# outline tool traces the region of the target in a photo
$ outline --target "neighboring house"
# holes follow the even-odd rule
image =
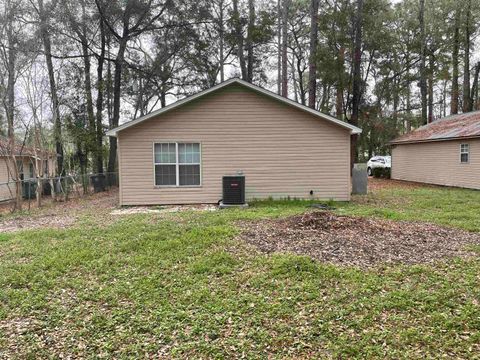
[[[106,135],[118,137],[118,151],[121,205],[216,203],[222,198],[222,176],[243,173],[246,179],[246,199],[261,198],[284,198],[289,197],[349,200],[351,191],[350,156],[350,135],[360,133],[361,129],[241,80],[232,79],[111,130]]]
[[[396,179],[450,186],[480,189],[480,111],[449,116],[421,127],[392,141],[392,178]]]
[[[40,173],[46,176],[53,176],[55,172],[56,162],[56,153],[41,149],[36,149],[18,144],[15,147],[14,156],[15,160],[13,160],[7,145],[8,141],[0,138],[0,202],[14,199],[16,192],[16,181],[14,167],[14,161],[16,162],[19,173],[19,177],[22,181],[36,177],[36,173],[35,169],[37,162],[40,167]]]

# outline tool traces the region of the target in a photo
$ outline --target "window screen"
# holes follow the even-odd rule
[[[155,145],[154,153],[155,155],[155,185],[167,186],[176,185],[176,143],[160,143]]]
[[[179,163],[179,185],[200,185],[200,145],[197,143],[178,143]]]
[[[201,159],[199,143],[156,143],[154,147],[155,185],[160,186],[197,186],[201,184],[201,172],[200,167]]]
[[[461,144],[460,149],[460,159],[461,163],[468,163],[469,161],[469,144]]]

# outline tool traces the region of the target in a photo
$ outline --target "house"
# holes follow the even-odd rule
[[[56,153],[43,149],[37,149],[17,143],[13,154],[14,158],[12,160],[12,154],[8,147],[8,141],[4,139],[0,139],[0,202],[12,200],[16,193],[17,179],[15,175],[15,171],[14,160],[16,163],[20,180],[28,180],[36,177],[36,167],[39,166],[40,173],[46,176],[53,176],[55,172],[56,162]]]
[[[111,130],[106,135],[117,137],[120,187],[119,196],[121,205],[216,203],[222,198],[222,176],[243,173],[246,179],[246,198],[284,198],[288,197],[349,200],[351,191],[350,148],[351,135],[360,133],[361,129],[241,80],[232,79]]]
[[[480,189],[480,111],[449,116],[435,121],[397,138],[391,142],[392,147],[392,178],[417,182],[477,189]]]

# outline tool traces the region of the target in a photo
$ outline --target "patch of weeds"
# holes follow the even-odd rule
[[[234,269],[238,262],[233,256],[226,252],[222,251],[210,254],[208,257],[203,257],[193,262],[190,267],[191,272],[195,274],[203,274],[220,275],[230,274]]]
[[[303,256],[291,255],[287,254],[287,255],[278,256],[276,255],[272,256],[272,275],[297,276],[301,276],[306,273],[313,274],[319,271],[319,264],[309,257]]]

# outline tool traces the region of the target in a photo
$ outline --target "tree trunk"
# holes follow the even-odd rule
[[[424,21],[425,5],[425,0],[419,0],[420,2],[419,18],[420,34],[420,40],[421,44],[420,49],[420,81],[421,103],[421,118],[422,124],[427,124],[427,88],[426,61],[426,44],[425,25]]]
[[[433,90],[434,80],[434,68],[435,64],[433,51],[431,51],[429,55],[429,63],[428,84],[428,123],[431,123],[433,120],[433,98],[434,94]]]
[[[302,69],[302,63],[301,59],[297,56],[297,67],[298,79],[297,79],[300,96],[300,101],[302,105],[306,105],[306,94],[307,90],[305,89],[304,80],[304,72]],[[314,109],[316,105],[317,104],[314,104]],[[293,78],[293,73],[292,76]]]
[[[361,91],[362,93],[361,84],[362,80],[361,73],[361,62],[362,40],[363,10],[363,0],[357,0],[357,11],[355,23],[354,57],[353,62],[353,73],[352,96],[352,113],[350,123],[355,126],[358,126],[359,116],[359,109],[361,98]],[[357,135],[351,135],[351,169],[357,158]]]
[[[395,124],[395,127],[397,130],[398,126],[398,115],[399,95],[399,81],[397,76],[393,81],[393,112],[392,117]],[[379,107],[380,111],[381,109],[381,104]],[[379,98],[379,103],[380,101],[380,96]]]
[[[453,41],[452,62],[452,82],[451,91],[450,114],[458,114],[459,89],[459,85],[458,81],[459,73],[459,45],[460,41],[459,28],[459,10],[457,10],[455,17],[455,25]]]
[[[164,83],[162,83],[160,95],[160,99],[161,105],[162,108],[166,106],[166,88]]]
[[[441,117],[446,117],[447,115],[446,116],[447,98],[447,81],[446,78],[443,82],[442,100]]]
[[[242,32],[242,28],[240,16],[238,8],[238,0],[233,0],[233,13],[234,29],[236,41],[237,49],[237,55],[239,60],[242,78],[243,80],[248,81],[247,72],[244,54],[244,38]]]
[[[6,104],[7,130],[7,135],[11,146],[9,150],[13,152],[13,144],[10,142],[14,142],[14,125],[15,103],[15,83],[16,45],[13,38],[13,14],[12,5],[8,1],[7,10],[8,12],[7,27],[8,58],[7,63],[7,86],[6,93],[7,91]]]
[[[51,51],[51,43],[50,36],[48,32],[47,15],[45,12],[43,4],[43,0],[38,0],[38,7],[40,23],[40,31],[44,49],[47,68],[49,79],[51,101],[52,99],[53,115],[54,129],[53,134],[57,156],[57,172],[60,177],[63,172],[63,155],[62,136],[61,121],[59,107],[59,101],[58,99]]]
[[[290,0],[283,0],[282,19],[282,66],[281,64],[282,72],[282,97],[288,97],[288,55],[287,51],[288,41],[288,14],[289,4]]]
[[[123,67],[124,57],[125,52],[127,43],[128,35],[124,32],[124,36],[120,39],[119,44],[119,49],[115,61],[114,77],[113,96],[113,114],[111,128],[116,128],[119,124],[120,112],[121,90],[121,80]],[[113,137],[110,137],[109,161],[108,162],[107,171],[110,175],[115,172],[116,165],[117,147],[117,138]]]
[[[310,10],[311,26],[310,30],[309,59],[309,82],[308,86],[309,90],[308,106],[314,109],[316,104],[316,78],[317,74],[316,65],[316,57],[318,38],[318,20],[319,0],[311,0],[310,5]]]
[[[17,56],[16,51],[16,44],[14,43],[13,26],[14,19],[13,6],[9,0],[6,7],[7,13],[7,22],[6,27],[8,48],[7,69],[8,74],[7,77],[6,115],[7,119],[7,133],[8,139],[7,154],[12,164],[12,171],[7,171],[15,181],[15,210],[22,210],[22,185],[16,160],[15,136],[14,132],[15,102],[15,84],[16,80],[15,69]],[[7,164],[7,170],[10,168]]]
[[[220,81],[223,82],[225,81],[224,70],[224,1],[220,0],[219,5],[219,17],[220,15],[219,22],[219,55],[220,65],[219,63],[220,71]]]
[[[293,89],[294,93],[294,98],[295,102],[297,102],[299,101],[298,90],[298,86],[296,77],[295,72],[296,74],[295,67],[295,56],[292,56],[292,61],[291,59],[290,65],[292,76]],[[305,104],[303,103],[302,103],[303,105]]]
[[[281,46],[282,32],[282,8],[281,3],[282,5],[282,0],[278,0],[277,3],[277,92],[280,96],[281,92],[281,88],[282,80],[281,82],[282,73],[281,69],[282,61],[281,62],[282,56]]]
[[[42,184],[42,179],[43,175],[42,168],[42,164],[43,156],[41,156],[42,152],[39,155],[38,151],[41,147],[40,136],[40,132],[39,125],[37,119],[36,112],[34,109],[33,113],[34,121],[34,136],[35,143],[34,150],[35,160],[34,158],[35,169],[35,173],[37,182],[36,201],[37,208],[41,208]]]
[[[89,135],[87,143],[86,152],[92,152],[95,156],[96,152],[95,150],[96,146],[96,124],[94,111],[93,104],[92,89],[91,76],[91,66],[87,38],[87,30],[85,22],[86,15],[85,10],[85,5],[83,1],[82,2],[83,20],[81,28],[82,33],[80,36],[83,59],[85,76],[84,83],[86,98],[86,106],[89,129]],[[87,160],[89,155],[86,155]]]
[[[343,119],[343,102],[344,98],[343,95],[344,89],[343,78],[344,72],[345,52],[345,48],[341,45],[338,51],[338,72],[337,76],[336,97],[336,117],[339,119]]]
[[[405,96],[406,98],[405,103],[406,101],[406,114],[404,126],[405,126],[405,132],[410,132],[411,130],[411,118],[412,120],[411,111],[411,90],[410,71],[411,67],[410,60],[410,55],[408,52],[405,57],[405,63],[407,64],[406,73],[406,82],[405,86],[406,92]]]
[[[464,45],[464,68],[463,91],[463,112],[467,112],[472,111],[470,91],[470,34],[471,2],[472,1],[468,0],[467,3],[465,24]]]
[[[97,89],[96,112],[96,138],[95,161],[95,169],[98,174],[103,174],[103,153],[102,149],[103,145],[103,127],[102,123],[103,103],[104,84],[103,75],[103,69],[105,60],[106,44],[105,29],[104,24],[102,20],[100,20],[100,40],[101,38],[100,54],[98,58],[97,71]]]
[[[254,54],[253,51],[253,36],[255,28],[255,11],[254,0],[248,0],[249,12],[248,28],[247,41],[247,81],[251,83],[253,80]]]
[[[112,128],[112,124],[113,112],[112,107],[113,109],[112,102],[112,95],[113,91],[112,86],[113,81],[112,80],[112,62],[108,60],[107,65],[107,70],[106,93],[107,97],[106,101],[107,109],[107,113],[109,128],[110,129]],[[107,32],[106,36],[107,50],[107,57],[110,58],[110,53],[111,35]]]
[[[480,62],[477,62],[476,66],[475,67],[475,71],[474,78],[471,91],[471,105],[472,111],[477,110],[478,106],[478,86],[480,67]]]

